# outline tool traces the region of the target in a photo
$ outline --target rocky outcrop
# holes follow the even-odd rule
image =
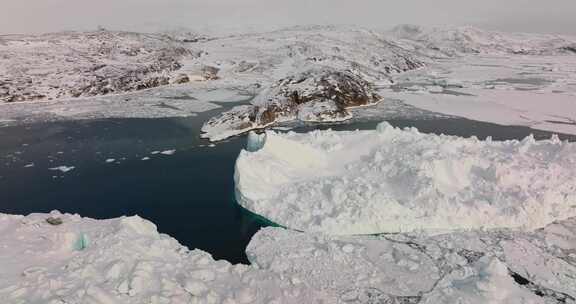
[[[349,71],[340,71],[328,68],[313,68],[297,75],[282,79],[260,93],[254,100],[252,105],[238,106],[211,119],[203,126],[204,136],[216,140],[224,138],[251,130],[268,126],[277,122],[295,120],[320,122],[339,121],[350,119],[352,115],[347,109],[354,107],[371,105],[377,103],[381,97],[373,90],[372,85],[360,76]]]

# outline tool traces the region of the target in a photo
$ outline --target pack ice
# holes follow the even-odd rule
[[[440,232],[488,228],[517,228],[530,229],[541,228],[554,221],[576,216],[576,143],[560,142],[556,137],[543,141],[535,141],[532,136],[520,141],[508,141],[500,142],[439,135],[423,134],[414,129],[397,129],[384,122],[372,131],[337,132],[333,131],[316,131],[305,134],[268,132],[260,150],[254,152],[242,151],[236,163],[235,179],[239,203],[246,208],[278,224],[301,231],[323,232],[336,235],[391,233],[421,230]]]

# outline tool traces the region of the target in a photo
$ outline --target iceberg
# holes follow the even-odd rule
[[[265,145],[256,152],[241,151],[236,163],[235,180],[239,205],[282,226],[301,231],[321,232],[338,235],[393,233],[423,230],[441,232],[458,230],[504,228],[535,229],[576,215],[576,143],[561,142],[557,137],[542,142],[529,137],[521,141],[497,141],[428,134],[423,134],[413,128],[399,129],[383,122],[374,131],[354,131],[350,132],[316,131],[305,134],[267,132]]]

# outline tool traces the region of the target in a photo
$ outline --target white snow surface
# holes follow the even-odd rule
[[[340,132],[330,131],[315,131],[305,134],[267,132],[264,147],[256,152],[242,151],[237,159],[235,175],[238,202],[245,208],[283,226],[302,231],[317,231],[340,235],[388,233],[422,230],[443,232],[457,230],[489,228],[514,228],[533,229],[543,227],[554,221],[576,216],[576,143],[562,142],[555,137],[550,140],[536,141],[531,136],[523,140],[500,142],[420,133],[414,128],[401,130],[382,122],[375,131]]]

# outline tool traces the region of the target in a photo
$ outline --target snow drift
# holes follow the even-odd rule
[[[518,141],[493,142],[475,139],[422,134],[413,128],[401,130],[382,122],[375,131],[340,132],[328,131],[316,131],[306,134],[267,132],[264,147],[256,152],[242,151],[236,163],[235,179],[239,203],[249,210],[287,227],[304,231],[320,231],[332,234],[368,234],[422,230],[443,231],[486,228],[540,228],[552,222],[576,215],[576,144],[562,142],[556,138],[537,142],[531,137]]]

